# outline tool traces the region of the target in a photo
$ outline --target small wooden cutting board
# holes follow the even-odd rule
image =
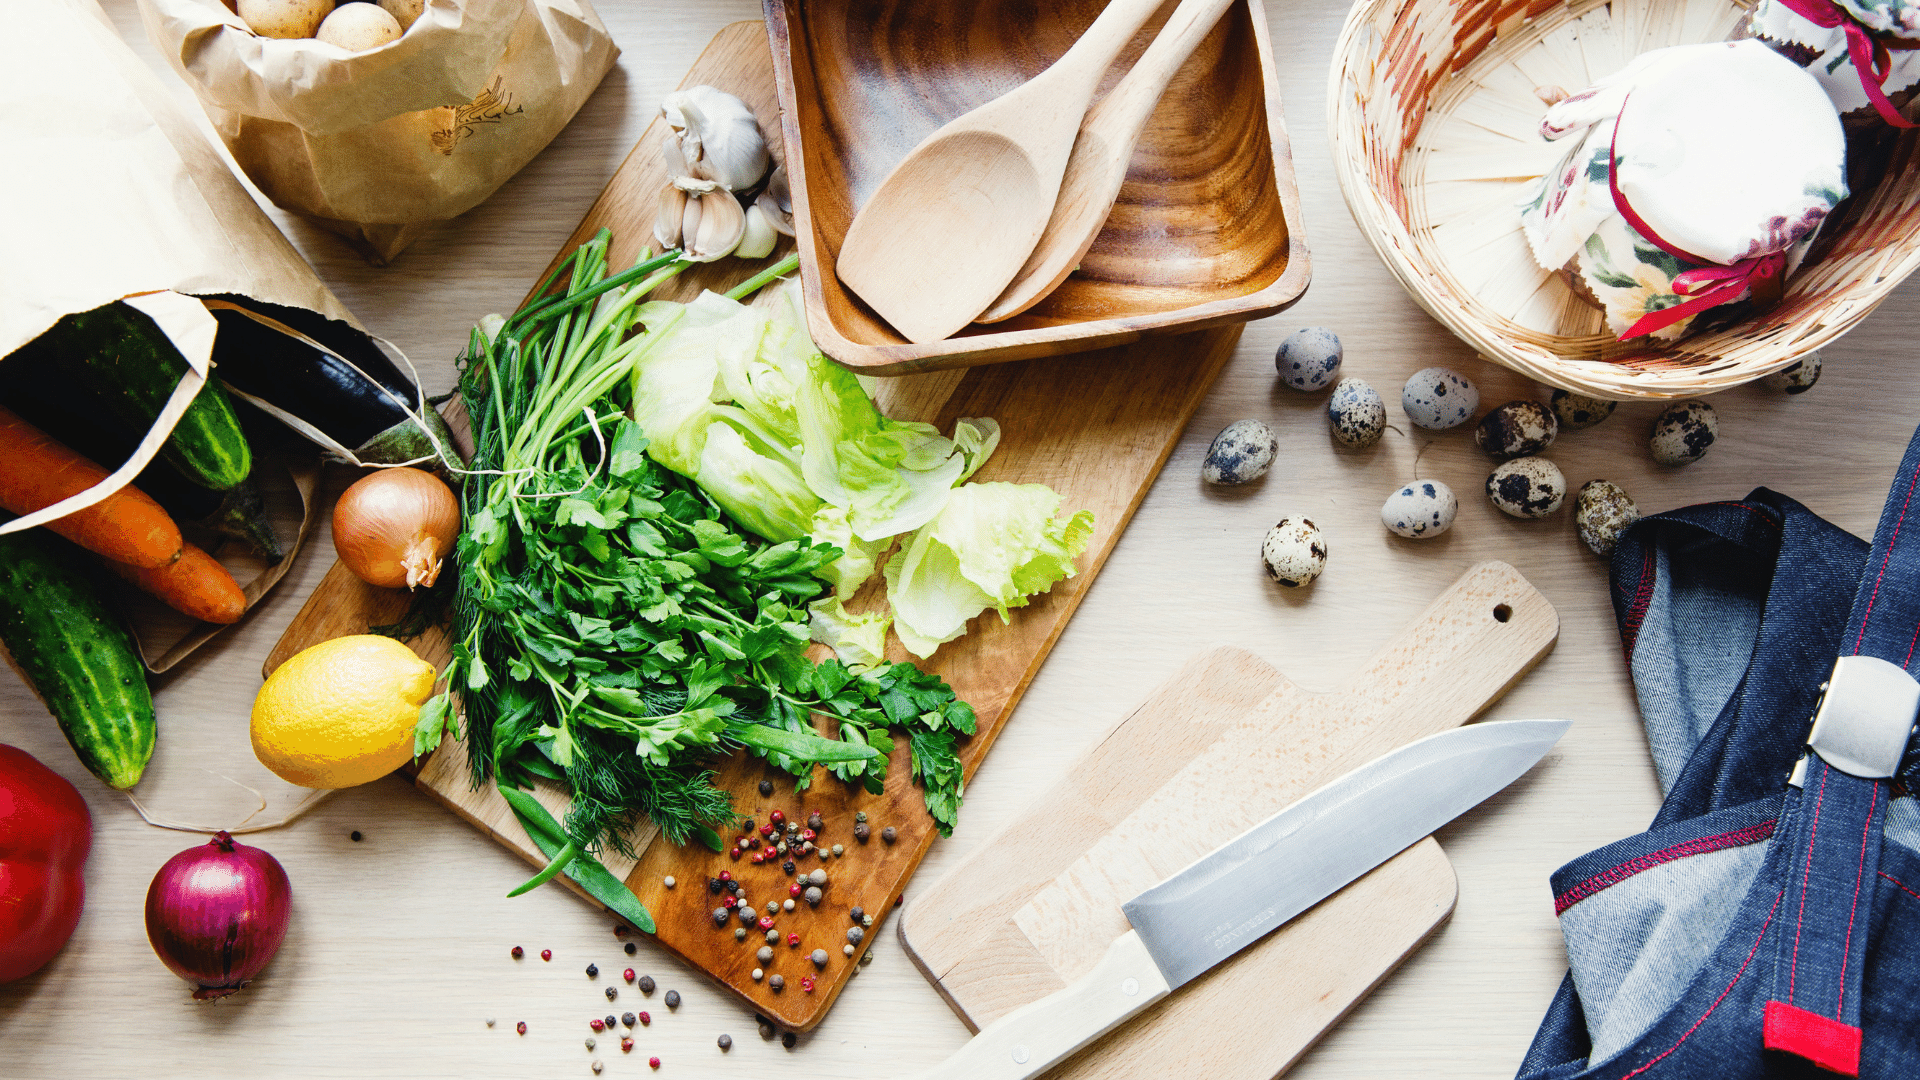
[[[1128,925],[1119,905],[1324,783],[1410,741],[1463,724],[1501,696],[1550,649],[1558,634],[1557,613],[1510,565],[1488,561],[1469,570],[1344,688],[1327,694],[1307,694],[1249,651],[1222,647],[1200,654],[1121,722],[997,838],[913,900],[898,931],[908,953],[973,1030],[1084,975]],[[1446,919],[1456,899],[1455,877],[1437,843],[1429,836],[1050,1072],[1050,1078],[1264,1080],[1281,1073]]]

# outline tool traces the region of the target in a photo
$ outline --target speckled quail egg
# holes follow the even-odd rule
[[[1808,354],[1795,364],[1764,377],[1763,382],[1768,388],[1791,395],[1801,394],[1810,389],[1819,379],[1824,364],[1818,351]]]
[[[1341,445],[1357,449],[1369,447],[1378,442],[1386,428],[1386,414],[1382,397],[1368,384],[1357,377],[1340,380],[1329,399],[1327,413],[1333,436]]]
[[[1704,401],[1692,400],[1668,408],[1657,417],[1650,433],[1649,443],[1653,458],[1662,465],[1678,466],[1697,461],[1705,455],[1717,437],[1717,416],[1714,409]]]
[[[1637,506],[1625,490],[1610,481],[1600,479],[1588,481],[1576,495],[1575,520],[1579,538],[1592,551],[1603,558],[1611,555],[1619,538],[1640,516]]]
[[[1616,402],[1589,396],[1561,389],[1554,389],[1550,398],[1550,406],[1561,430],[1571,431],[1584,429],[1597,425],[1609,417],[1617,406]]]
[[[1339,338],[1329,329],[1318,327],[1308,327],[1296,331],[1283,341],[1276,354],[1276,368],[1282,381],[1292,389],[1302,392],[1315,392],[1333,384],[1341,367],[1343,351]]]
[[[1298,587],[1310,584],[1324,571],[1329,549],[1320,530],[1309,518],[1288,516],[1281,519],[1267,534],[1262,544],[1261,555],[1268,575],[1284,587]]]
[[[1503,463],[1493,470],[1486,482],[1486,494],[1497,508],[1514,517],[1525,519],[1543,518],[1559,508],[1566,492],[1566,482],[1559,468],[1546,459],[1537,457],[1521,457]]]
[[[403,30],[394,16],[379,6],[367,3],[345,3],[336,8],[322,23],[314,36],[319,40],[353,52],[367,51],[384,45],[401,38]]]
[[[1475,431],[1476,444],[1484,451],[1499,460],[1538,455],[1550,446],[1557,434],[1558,424],[1555,414],[1537,402],[1526,400],[1516,400],[1498,406],[1483,417]]]
[[[1415,539],[1437,536],[1449,530],[1455,519],[1458,506],[1457,497],[1446,484],[1434,480],[1418,480],[1397,490],[1387,498],[1381,509],[1381,519],[1386,528],[1400,536]]]
[[[1431,367],[1417,371],[1403,386],[1402,401],[1403,410],[1414,424],[1424,428],[1442,430],[1455,427],[1467,421],[1477,409],[1479,400],[1477,387],[1463,375],[1445,367]]]
[[[1209,447],[1201,472],[1204,482],[1220,485],[1240,485],[1265,476],[1278,450],[1277,436],[1267,424],[1257,419],[1245,419],[1230,424],[1217,435]]]
[[[281,38],[309,38],[314,36],[323,22],[334,9],[334,0],[237,0],[236,13],[252,32],[262,37]]]

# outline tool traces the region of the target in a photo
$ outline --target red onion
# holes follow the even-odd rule
[[[282,943],[290,919],[291,885],[281,865],[266,851],[239,843],[222,830],[207,844],[176,853],[156,874],[146,898],[145,916],[149,941],[167,968],[194,985],[193,997],[202,1001],[236,993],[264,968]]]

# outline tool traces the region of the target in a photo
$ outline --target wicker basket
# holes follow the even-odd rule
[[[1901,135],[1883,183],[1855,199],[1826,251],[1790,278],[1781,304],[1728,326],[1700,332],[1665,347],[1640,339],[1622,344],[1604,332],[1602,311],[1577,298],[1559,275],[1542,270],[1530,255],[1514,204],[1525,184],[1552,168],[1567,148],[1537,135],[1550,87],[1576,93],[1643,52],[1665,46],[1723,40],[1737,28],[1747,8],[1731,0],[1533,0],[1358,0],[1336,46],[1329,93],[1329,125],[1338,175],[1347,204],[1388,267],[1422,307],[1487,358],[1547,384],[1613,399],[1685,397],[1727,388],[1780,369],[1847,332],[1920,264],[1920,173],[1915,132]]]

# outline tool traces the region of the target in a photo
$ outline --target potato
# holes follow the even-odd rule
[[[237,0],[235,11],[256,35],[275,38],[309,38],[314,36],[323,22],[334,9],[334,0]]]
[[[315,36],[320,40],[354,52],[370,50],[398,39],[403,31],[396,18],[375,4],[355,2],[341,5],[322,22]]]
[[[379,0],[379,6],[395,18],[403,32],[409,29],[424,11],[426,0]]]

